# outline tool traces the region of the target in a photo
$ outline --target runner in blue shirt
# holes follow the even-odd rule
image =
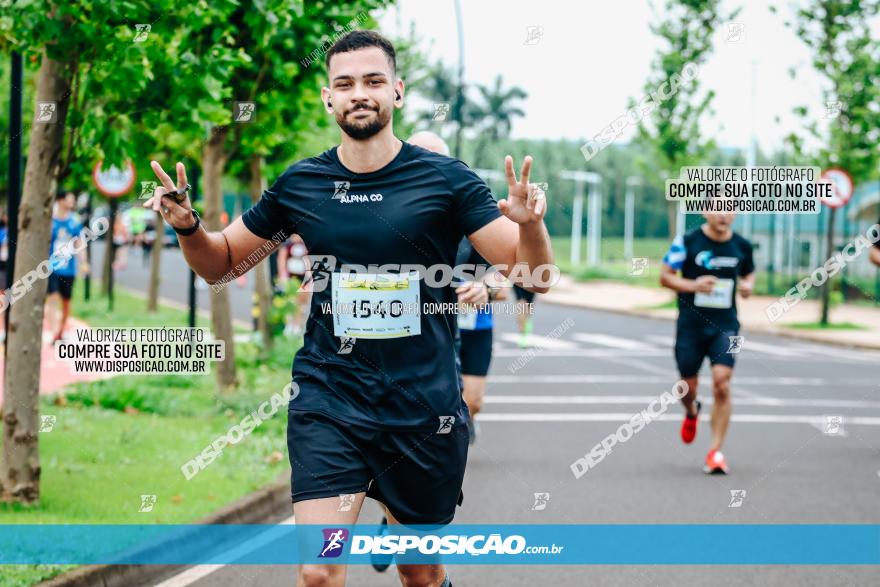
[[[77,275],[77,257],[79,257],[81,273],[87,273],[89,269],[83,249],[77,253],[73,251],[74,245],[82,230],[83,226],[74,214],[76,199],[74,192],[58,192],[56,197],[52,223],[49,260],[52,271],[48,279],[47,290],[47,312],[51,305],[57,306],[60,300],[60,311],[56,310],[57,320],[53,342],[61,341],[70,313],[73,286]]]

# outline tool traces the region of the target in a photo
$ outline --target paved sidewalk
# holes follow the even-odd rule
[[[56,359],[56,353],[52,340],[54,334],[45,328],[45,324],[42,335],[40,389],[40,395],[51,394],[69,384],[81,381],[90,381],[111,377],[107,374],[81,373],[74,373],[72,362]],[[87,324],[71,316],[67,321],[66,337],[74,337],[76,328],[87,328]],[[0,369],[5,369],[5,341],[0,346]],[[0,377],[0,405],[3,400],[3,389],[4,377]]]
[[[880,309],[843,305],[831,309],[830,318],[831,323],[847,322],[863,326],[864,330],[829,330],[825,331],[798,329],[785,326],[795,323],[817,322],[820,315],[820,302],[811,300],[801,301],[774,323],[767,318],[766,308],[778,298],[765,296],[754,296],[748,299],[737,298],[739,318],[744,330],[766,332],[810,341],[862,348],[880,349]],[[656,307],[674,300],[675,292],[662,288],[649,288],[608,281],[576,282],[565,274],[549,293],[540,296],[540,301],[666,319],[675,319],[678,310]]]

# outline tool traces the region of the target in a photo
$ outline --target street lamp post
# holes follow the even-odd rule
[[[633,259],[634,220],[635,188],[642,185],[641,177],[636,176],[627,177],[626,184],[625,209],[624,257],[628,259]]]
[[[561,178],[575,181],[576,187],[575,197],[573,203],[573,210],[571,240],[571,261],[572,265],[580,264],[580,249],[581,229],[583,217],[583,205],[585,186],[589,183],[588,220],[587,234],[588,240],[588,266],[599,266],[601,234],[601,195],[600,190],[601,176],[593,172],[564,170],[560,173]]]

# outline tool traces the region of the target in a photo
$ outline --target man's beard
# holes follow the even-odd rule
[[[388,125],[391,119],[390,111],[377,107],[376,109],[368,108],[357,109],[360,110],[370,110],[377,112],[377,116],[369,122],[359,121],[355,123],[349,122],[346,115],[357,110],[349,110],[348,112],[336,117],[337,123],[343,132],[353,139],[358,140],[365,140],[375,135]]]

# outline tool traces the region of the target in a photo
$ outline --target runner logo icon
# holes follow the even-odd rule
[[[746,490],[739,489],[737,490],[730,490],[730,501],[728,507],[731,508],[737,508],[741,507],[747,494]]]
[[[379,202],[383,201],[383,195],[380,193],[361,194],[353,193],[349,194],[348,192],[351,186],[349,181],[334,181],[334,192],[332,198],[338,200],[342,203]]]
[[[531,508],[532,511],[540,511],[546,509],[550,498],[550,494],[546,492],[542,493],[534,493],[535,501]]]
[[[350,354],[352,352],[356,339],[352,337],[340,337],[341,343],[340,348],[337,354],[342,355]]]
[[[326,528],[322,530],[324,537],[324,542],[322,550],[318,556],[320,558],[335,558],[340,556],[344,549],[344,545],[349,536],[349,530],[342,528]]]
[[[744,336],[729,336],[729,347],[727,351],[728,354],[737,354],[741,352],[743,346],[744,340]]]
[[[451,432],[455,419],[455,417],[451,416],[439,416],[440,425],[437,431],[437,434],[447,434]]]
[[[334,181],[335,190],[332,199],[344,199],[350,186],[350,182],[346,181]]]

